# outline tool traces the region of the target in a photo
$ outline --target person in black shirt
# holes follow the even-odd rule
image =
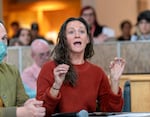
[[[113,31],[111,28],[110,28],[106,26],[99,24],[97,20],[96,13],[93,7],[89,6],[84,6],[86,7],[83,7],[81,11],[80,16],[85,19],[88,24],[89,24],[92,37],[93,37],[94,43],[94,44],[98,44],[103,42],[107,40],[111,37],[114,37],[115,35],[114,29]]]
[[[118,41],[129,41],[131,38],[131,33],[132,25],[130,21],[128,20],[123,20],[125,21],[121,22],[120,27],[121,31],[121,35],[122,36],[118,37]]]

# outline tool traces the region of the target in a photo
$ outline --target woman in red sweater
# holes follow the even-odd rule
[[[93,44],[88,25],[83,18],[70,18],[66,20],[62,26],[58,35],[58,43],[55,47],[53,52],[54,60],[46,63],[43,67],[39,75],[37,83],[37,99],[45,101],[43,106],[47,108],[46,109],[47,117],[54,113],[59,112],[77,112],[83,109],[87,110],[88,112],[92,112],[96,111],[96,99],[99,103],[100,111],[107,112],[112,112],[121,111],[123,103],[122,95],[121,90],[119,87],[119,80],[122,73],[124,69],[125,63],[124,59],[116,58],[110,63],[111,75],[111,85],[110,85],[107,77],[103,70],[99,67],[87,61],[87,59],[91,58],[94,53],[93,48]]]

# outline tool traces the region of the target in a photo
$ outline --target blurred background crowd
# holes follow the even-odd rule
[[[69,17],[77,17],[81,16],[87,21],[91,29],[91,33],[94,38],[94,43],[97,44],[102,43],[108,41],[135,41],[139,39],[140,36],[140,40],[148,40],[148,37],[142,36],[143,34],[149,35],[150,33],[149,23],[150,15],[149,11],[143,15],[139,16],[141,12],[147,10],[150,6],[150,2],[147,0],[133,0],[135,1],[128,0],[124,1],[116,0],[111,1],[105,0],[93,0],[95,1],[87,0],[70,0],[72,1],[66,0],[1,0],[0,15],[1,20],[5,23],[8,33],[9,42],[9,46],[29,46],[34,39],[39,38],[46,40],[51,44],[55,45],[58,31],[62,23]]]

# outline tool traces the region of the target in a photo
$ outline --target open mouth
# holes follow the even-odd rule
[[[83,44],[79,41],[77,41],[72,44],[76,45],[80,45]]]

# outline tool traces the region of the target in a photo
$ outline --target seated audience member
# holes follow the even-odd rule
[[[132,25],[130,21],[128,20],[123,21],[120,25],[121,32],[121,36],[119,38],[118,36],[118,41],[129,41],[131,39],[131,35]]]
[[[9,46],[23,46],[23,44],[18,38],[14,38],[9,41]]]
[[[45,39],[45,38],[39,34],[40,29],[38,23],[35,22],[31,24],[31,33],[32,41],[38,38],[46,40]]]
[[[131,41],[146,40],[150,40],[150,10],[147,10],[142,12],[138,15],[137,20],[137,31],[135,35],[132,35],[131,40]]]
[[[11,24],[12,33],[13,33],[11,37],[11,38],[15,38],[20,28],[20,26],[19,22],[15,21],[14,20]]]
[[[36,92],[37,86],[36,87],[37,78],[40,72],[41,68],[45,62],[47,62],[50,58],[50,46],[47,41],[46,41],[42,39],[36,39],[32,42],[31,47],[31,56],[34,62],[31,66],[25,69],[22,74],[22,78],[26,93],[28,94],[30,98],[34,98],[36,96]]]
[[[16,36],[23,45],[24,46],[29,46],[31,43],[31,34],[29,29],[25,28],[21,28],[18,32]]]
[[[123,103],[122,92],[119,86],[119,80],[124,69],[125,61],[121,58],[116,58],[111,62],[110,67],[111,73],[110,77],[111,85],[110,84],[107,76],[101,68],[91,63],[87,59],[92,57],[94,53],[93,46],[93,40],[90,34],[89,26],[83,18],[68,18],[61,27],[60,31],[58,35],[58,42],[55,47],[53,53],[54,60],[46,63],[42,68],[38,78],[37,85],[37,100],[43,100],[44,102],[43,106],[46,107],[46,115],[47,117],[54,113],[59,112],[59,113],[64,112],[78,112],[83,109],[89,111],[87,112],[92,112],[96,111],[96,101],[97,99],[101,111],[108,112],[112,112],[121,111]]]
[[[24,90],[19,73],[15,66],[10,65],[4,62],[4,59],[7,54],[7,35],[6,30],[1,21],[0,23],[0,117],[37,117],[41,117],[45,116],[45,109],[46,108],[42,107],[43,101],[38,101],[35,99],[29,99]]]
[[[110,38],[115,37],[115,33],[114,30],[113,30],[110,28],[106,26],[101,26],[103,25],[98,24],[95,10],[90,6],[86,6],[81,10],[81,14],[80,12],[81,17],[85,19],[90,26],[91,35],[94,37],[94,44],[98,44],[108,40]]]

